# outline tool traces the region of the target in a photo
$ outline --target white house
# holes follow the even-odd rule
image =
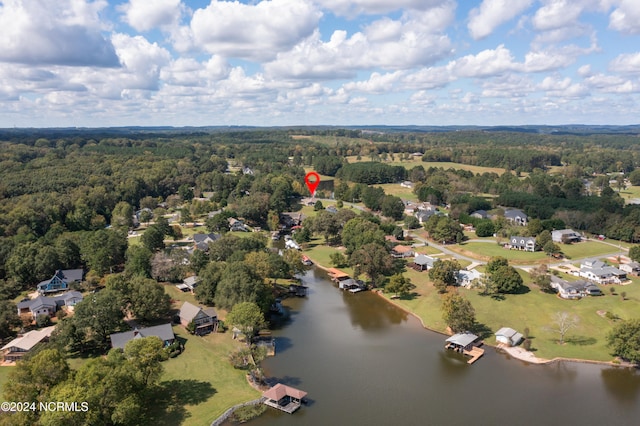
[[[469,287],[473,281],[481,278],[482,274],[478,271],[474,269],[469,270],[461,270],[457,271],[456,276],[456,281],[458,285],[465,287]]]
[[[619,284],[627,280],[626,272],[617,268],[608,265],[601,261],[592,259],[587,259],[582,262],[580,267],[579,276],[600,284]]]
[[[528,237],[512,236],[510,239],[510,248],[523,251],[534,252],[536,245],[536,240],[532,237]]]
[[[516,346],[523,339],[523,335],[515,330],[507,327],[503,327],[495,333],[496,337],[496,341],[511,346]]]
[[[640,275],[640,263],[632,261],[633,262],[630,262],[619,265],[619,269],[627,273],[628,274],[636,276]]]

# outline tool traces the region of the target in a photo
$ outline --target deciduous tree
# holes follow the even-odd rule
[[[443,319],[449,328],[455,333],[467,331],[472,329],[476,322],[474,309],[469,301],[456,293],[448,293],[443,298],[441,307]]]
[[[621,322],[612,329],[607,336],[607,343],[613,356],[618,356],[626,360],[636,363],[640,363],[640,319],[633,319]]]

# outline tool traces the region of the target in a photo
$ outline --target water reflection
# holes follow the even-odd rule
[[[399,324],[407,320],[407,313],[380,299],[380,297],[371,293],[361,293],[353,294],[347,291],[342,291],[342,298],[347,308],[352,325],[361,327],[364,331],[379,331],[385,329],[394,324]]]
[[[610,395],[618,402],[623,405],[634,405],[638,403],[638,398],[640,390],[640,373],[635,369],[615,367],[601,370],[601,377],[604,384]]]

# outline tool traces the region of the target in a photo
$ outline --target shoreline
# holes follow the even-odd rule
[[[511,357],[529,364],[538,365],[549,365],[560,362],[567,362],[603,365],[626,368],[639,368],[633,364],[621,362],[617,363],[612,361],[604,361],[575,358],[556,357],[549,359],[536,357],[533,352],[527,351],[520,347],[507,347],[485,343],[484,345],[494,348],[497,352],[501,352]],[[445,336],[449,336],[445,332],[434,329],[425,324],[422,318],[412,311],[392,300],[384,296],[381,289],[370,290],[386,301],[391,304],[417,319],[424,329]],[[313,261],[315,266],[327,272],[328,268],[316,262],[313,258],[306,254],[309,259]]]

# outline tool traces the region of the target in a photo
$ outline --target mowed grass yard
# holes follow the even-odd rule
[[[403,166],[408,170],[409,170],[416,166],[420,165],[427,169],[431,167],[442,168],[446,170],[450,169],[461,170],[468,170],[476,174],[481,174],[487,172],[502,175],[506,170],[502,168],[485,167],[449,162],[424,162],[419,158],[406,161],[399,161],[396,154],[396,161],[387,161],[386,164]],[[348,163],[365,162],[371,161],[370,156],[362,156],[361,160],[357,160],[357,156],[347,156]]]
[[[201,337],[189,335],[183,328],[177,325],[174,329],[177,338],[185,340],[185,351],[180,355],[163,363],[164,369],[160,384],[168,388],[177,388],[177,394],[184,392],[185,396],[179,397],[181,404],[175,412],[169,412],[159,419],[158,425],[173,425],[178,424],[200,426],[208,425],[227,409],[236,404],[258,398],[261,394],[249,386],[245,377],[246,371],[234,369],[228,361],[228,354],[243,344],[233,340],[229,332],[222,334],[216,333]]]
[[[448,246],[448,248],[461,254],[465,255],[486,261],[492,257],[499,256],[503,257],[517,264],[532,264],[548,262],[556,262],[556,260],[548,257],[544,252],[529,252],[505,249],[494,241],[496,240],[488,239],[487,242],[470,242],[457,245]],[[587,241],[574,244],[561,244],[559,245],[563,253],[570,259],[574,259],[590,257],[599,257],[614,253],[619,252],[620,248],[598,241]]]
[[[261,395],[249,385],[245,377],[246,371],[234,369],[228,360],[228,355],[244,344],[232,339],[231,333],[214,333],[201,337],[189,335],[181,326],[173,326],[177,338],[185,342],[185,351],[177,357],[163,363],[164,369],[161,384],[166,387],[178,389],[177,395],[182,389],[188,397],[185,401],[179,397],[176,403],[178,409],[174,412],[170,411],[163,416],[159,416],[159,425],[172,425],[176,424],[200,426],[208,425],[227,409],[236,404],[257,398]],[[178,309],[184,301],[199,305],[192,293],[179,291],[174,285],[167,284],[164,291],[171,296],[173,308]],[[218,316],[223,319],[227,316],[225,310],[217,310]]]
[[[538,357],[547,358],[561,357],[609,361],[613,359],[606,345],[606,336],[616,323],[598,314],[598,311],[608,311],[623,319],[637,318],[640,306],[640,280],[634,279],[632,284],[624,286],[614,286],[616,294],[611,296],[608,288],[602,288],[606,296],[584,298],[578,301],[563,300],[553,294],[542,293],[533,285],[525,294],[505,295],[504,300],[497,300],[487,296],[480,295],[478,290],[460,288],[450,289],[460,293],[471,302],[475,310],[477,319],[491,334],[485,337],[485,341],[492,345],[496,343],[493,333],[505,325],[522,332],[529,327],[533,350]],[[414,296],[408,299],[399,299],[395,302],[418,315],[426,326],[437,331],[444,332],[446,328],[440,312],[441,297],[428,278],[428,273],[409,270],[406,274],[416,286]],[[559,335],[551,330],[555,327],[552,316],[557,312],[565,311],[575,315],[579,318],[579,325],[566,333],[564,345],[558,344]],[[525,277],[525,283],[530,283],[530,279],[525,272],[519,271]],[[622,300],[620,295],[622,291],[626,292],[626,299]]]
[[[10,372],[13,371],[14,367],[12,366],[0,366],[0,395],[2,395],[5,383],[8,381],[8,377]]]

